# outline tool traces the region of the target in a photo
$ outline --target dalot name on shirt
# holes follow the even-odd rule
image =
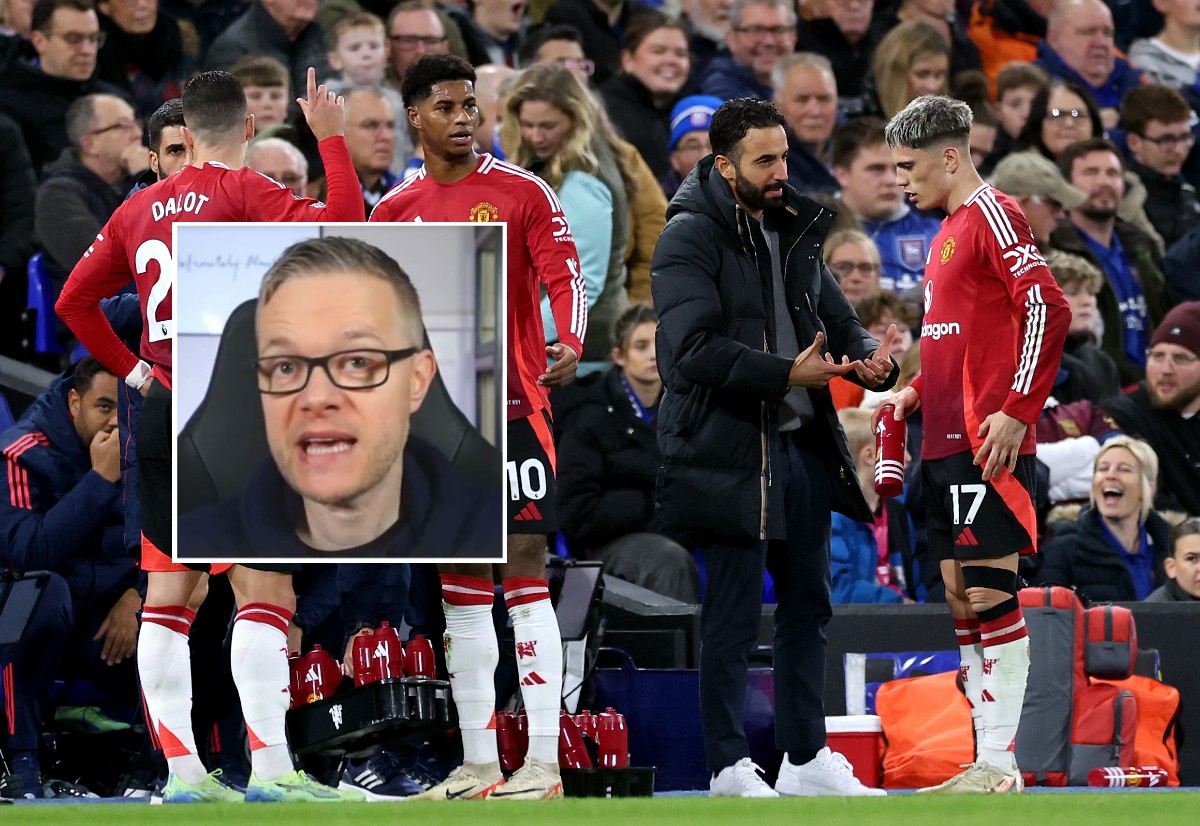
[[[154,201],[151,205],[152,216],[155,221],[160,221],[165,218],[183,213],[198,214],[206,203],[212,199],[208,196],[193,192],[173,196],[163,201]]]

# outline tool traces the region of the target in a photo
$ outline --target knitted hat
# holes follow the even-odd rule
[[[710,126],[713,114],[725,102],[714,96],[695,95],[683,98],[676,103],[671,112],[671,131],[668,146],[668,152],[674,151],[682,137],[691,131],[707,131]]]
[[[1200,355],[1200,301],[1180,303],[1169,311],[1160,324],[1154,331],[1150,341],[1150,348],[1160,343],[1171,343],[1184,348],[1196,355]]]

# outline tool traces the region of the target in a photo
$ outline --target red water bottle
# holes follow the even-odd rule
[[[384,620],[373,633],[375,666],[378,674],[378,679],[399,678],[404,676],[404,650],[397,631]]]
[[[578,712],[575,716],[575,723],[581,734],[594,742],[596,741],[597,723],[597,718],[592,714],[590,710],[585,709]]]
[[[303,658],[303,690],[306,695],[305,701],[310,703],[332,697],[342,680],[340,665],[328,652],[323,650],[320,645],[314,645],[312,650]]]
[[[407,650],[405,671],[409,676],[416,677],[436,678],[436,665],[433,649],[430,641],[421,635],[417,635],[410,640]]]
[[[593,764],[582,735],[573,718],[564,710],[560,710],[560,733],[558,749],[560,767],[569,769],[592,768]]]
[[[511,711],[496,712],[496,726],[499,761],[503,770],[512,773],[523,765],[528,746],[527,716]]]
[[[599,715],[598,730],[598,749],[601,766],[605,768],[619,768],[628,767],[629,763],[628,740],[628,731],[624,716],[611,707]]]
[[[1168,775],[1166,770],[1156,766],[1126,767],[1102,767],[1091,770],[1088,776],[1088,785],[1092,787],[1157,787],[1166,786]]]
[[[875,427],[876,445],[876,458],[874,472],[874,487],[879,496],[892,497],[899,495],[903,491],[904,479],[906,425],[903,420],[898,421],[894,419],[895,405],[890,402],[881,406]]]
[[[366,630],[355,636],[352,649],[352,658],[354,666],[354,683],[357,688],[380,679],[379,663],[375,653],[375,640],[373,632]]]
[[[304,660],[298,652],[288,655],[289,679],[290,708],[296,708],[305,704],[307,696],[304,690]]]

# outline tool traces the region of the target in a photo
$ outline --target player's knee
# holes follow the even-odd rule
[[[972,611],[979,616],[981,621],[986,621],[997,612],[1004,613],[1012,609],[1010,603],[1016,603],[1017,583],[1017,575],[1014,571],[983,565],[963,566],[963,581]]]
[[[193,611],[197,611],[207,597],[209,589],[209,577],[203,576],[198,581],[187,599],[187,608]]]

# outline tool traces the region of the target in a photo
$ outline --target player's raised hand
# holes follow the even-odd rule
[[[880,346],[870,358],[862,362],[862,367],[856,369],[857,374],[861,381],[869,387],[875,387],[883,383],[890,376],[893,369],[893,363],[889,355],[897,333],[897,324],[891,324],[887,330]]]
[[[575,380],[578,364],[578,356],[572,348],[562,343],[558,343],[546,347],[547,356],[554,361],[537,380],[538,384],[552,389],[565,386]]]
[[[841,376],[862,367],[863,363],[857,360],[852,362],[844,355],[841,363],[835,362],[831,355],[820,352],[824,339],[823,332],[817,332],[813,342],[795,358],[789,374],[788,385],[814,388],[825,387],[833,377]]]
[[[983,467],[982,479],[986,479],[999,477],[1006,466],[1010,472],[1015,471],[1021,445],[1027,429],[1027,424],[1006,414],[1001,410],[987,417],[979,427],[978,435],[984,438],[984,442],[974,457],[973,464]]]
[[[328,90],[324,84],[316,85],[316,68],[310,67],[307,74],[307,98],[297,98],[297,102],[301,108],[307,122],[318,140],[345,134],[345,114],[343,97]]]

